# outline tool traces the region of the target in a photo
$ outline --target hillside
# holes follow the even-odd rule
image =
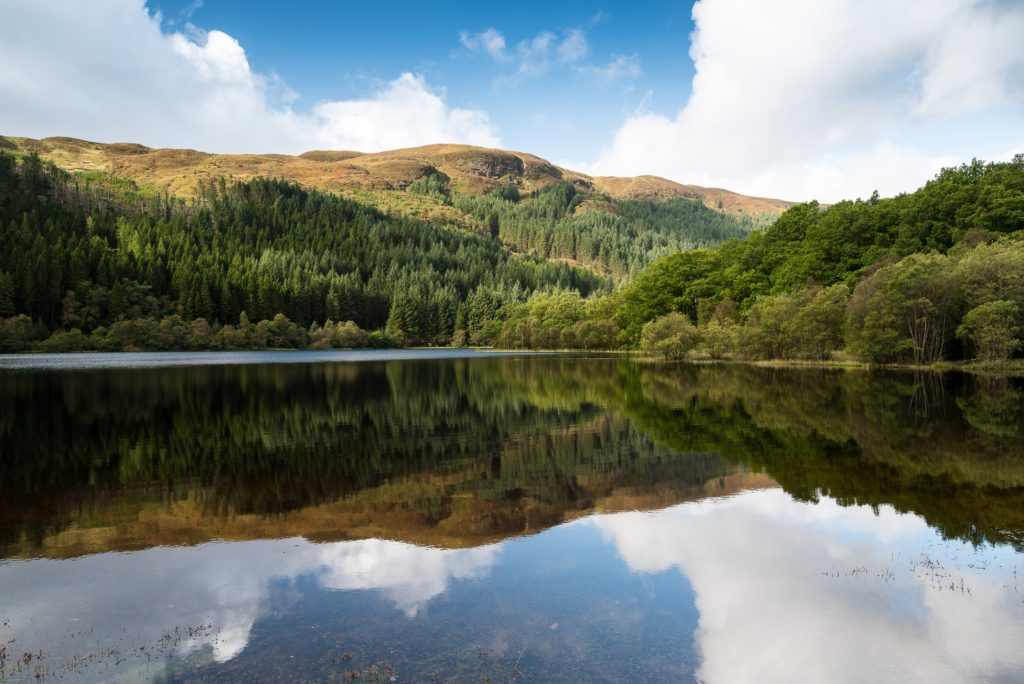
[[[348,151],[312,151],[298,155],[216,155],[190,150],[152,149],[136,144],[101,144],[69,138],[0,138],[0,149],[20,157],[34,154],[90,184],[126,192],[152,196],[168,194],[190,202],[216,179],[237,182],[271,178],[294,182],[306,189],[325,191],[374,208],[390,216],[427,222],[435,226],[455,226],[474,233],[496,238],[513,253],[580,267],[617,283],[631,279],[654,259],[682,250],[713,246],[730,239],[740,238],[774,220],[788,203],[747,197],[722,190],[684,186],[657,177],[615,178],[592,177],[562,169],[534,155],[458,145],[437,145],[371,154]]]
[[[413,197],[405,191],[417,180],[438,175],[452,190],[465,195],[481,195],[513,183],[523,195],[567,180],[582,190],[592,190],[614,199],[662,201],[676,199],[699,201],[709,208],[734,216],[778,215],[791,206],[793,202],[746,196],[720,189],[680,184],[653,176],[630,178],[592,176],[558,167],[532,154],[460,145],[442,144],[374,153],[347,151],[309,151],[297,156],[274,154],[213,154],[187,149],[155,149],[132,143],[103,144],[65,137],[36,139],[0,136],[0,148],[17,153],[34,153],[68,171],[102,171],[181,196],[194,196],[201,180],[223,176],[236,181],[262,177],[284,178],[308,188],[337,192],[404,215],[469,225],[465,217],[429,197]]]
[[[747,196],[724,189],[681,184],[657,176],[643,175],[634,177],[618,177],[612,176],[596,177],[592,179],[595,189],[616,198],[632,200],[661,201],[675,199],[685,199],[699,201],[709,208],[734,216],[754,216],[762,214],[778,215],[796,203],[775,199]]]

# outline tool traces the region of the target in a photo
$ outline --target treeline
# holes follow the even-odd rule
[[[695,350],[713,357],[739,355],[747,358],[824,359],[842,349],[867,362],[927,364],[946,359],[1004,359],[1020,353],[1024,330],[1024,154],[1008,163],[977,163],[945,170],[918,191],[891,198],[841,202],[824,210],[814,202],[789,209],[773,226],[715,248],[679,253],[656,262],[623,291],[617,319],[624,329],[622,340],[678,359]]]
[[[609,275],[618,282],[631,278],[657,258],[683,250],[714,246],[728,239],[741,238],[766,218],[762,217],[736,218],[708,208],[698,201],[679,199],[658,202],[615,200],[580,189],[568,182],[558,183],[521,198],[516,186],[507,186],[487,195],[449,195],[443,185],[432,176],[433,181],[417,181],[422,186],[409,189],[445,199],[460,210],[475,217],[496,237],[516,250],[547,259],[565,259]]]
[[[243,314],[254,324],[281,316],[313,339],[326,322],[350,321],[361,330],[386,331],[392,342],[411,344],[447,344],[456,336],[467,340],[503,307],[524,301],[535,291],[568,290],[586,295],[610,289],[610,281],[586,270],[527,256],[513,256],[493,238],[389,216],[355,202],[269,178],[228,185],[223,180],[203,185],[194,202],[144,194],[116,179],[76,178],[32,156],[17,159],[0,151],[0,316],[7,348],[58,333],[60,346],[72,346],[74,338],[89,338],[94,347],[160,346],[180,334],[161,335],[159,329],[194,328],[186,338],[200,345],[208,325],[211,337],[231,347]]]
[[[80,351],[186,351],[221,350],[386,348],[401,346],[402,340],[389,337],[382,331],[366,332],[351,320],[340,324],[329,320],[323,325],[314,325],[307,329],[298,326],[282,314],[253,324],[243,311],[237,324],[210,324],[204,317],[188,321],[175,313],[158,320],[151,318],[136,318],[117,321],[109,327],[100,326],[87,333],[76,327],[69,330],[57,330],[51,334],[23,314],[0,321],[0,352],[17,352],[35,350],[54,353]]]

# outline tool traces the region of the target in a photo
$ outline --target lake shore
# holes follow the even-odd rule
[[[480,346],[470,347],[425,347],[416,347],[372,349],[302,349],[272,348],[245,350],[206,350],[192,351],[178,350],[45,352],[37,350],[0,354],[0,360],[14,361],[19,358],[41,358],[65,359],[134,355],[141,357],[145,355],[187,355],[191,357],[213,354],[215,358],[243,355],[287,353],[291,355],[312,354],[318,359],[340,353],[355,355],[350,361],[399,359],[403,353],[419,354],[440,353],[446,356],[463,353],[512,355],[519,354],[551,354],[608,356],[628,358],[641,363],[672,363],[702,365],[731,364],[768,368],[796,368],[876,371],[880,370],[942,373],[958,372],[991,377],[1024,377],[1024,358],[995,362],[975,361],[942,361],[931,364],[875,364],[852,359],[805,360],[793,359],[768,359],[758,360],[735,358],[714,359],[704,356],[695,356],[676,361],[661,359],[639,350],[539,349],[518,349]],[[13,362],[10,366],[21,365]]]

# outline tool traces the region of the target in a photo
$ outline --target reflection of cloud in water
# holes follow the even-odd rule
[[[0,632],[4,640],[14,637],[17,652],[44,650],[43,662],[52,669],[91,649],[117,648],[121,654],[146,661],[140,647],[185,655],[209,646],[214,660],[223,663],[243,651],[273,582],[312,574],[323,588],[339,590],[379,590],[410,618],[430,600],[445,591],[451,580],[484,577],[497,560],[497,545],[467,550],[441,550],[376,539],[316,545],[299,538],[282,540],[207,544],[189,548],[156,548],[134,553],[107,553],[68,561],[34,560],[0,564],[0,588],[5,599],[0,616],[10,624]],[[161,668],[157,658],[152,670]]]
[[[967,544],[943,541],[918,518],[882,506],[877,517],[869,506],[841,507],[829,498],[814,506],[796,502],[779,489],[679,506],[654,513],[628,513],[594,517],[591,521],[612,540],[631,570],[652,573],[677,567],[693,585],[700,616],[696,637],[703,661],[696,675],[704,682],[882,681],[923,682],[999,681],[1024,668],[1024,604],[1014,586],[1013,566],[1020,558],[1009,548],[973,548]]]
[[[323,586],[333,589],[379,589],[410,617],[414,616],[425,603],[445,590],[450,579],[470,579],[484,576],[494,563],[498,546],[489,546],[458,551],[445,551],[380,540],[367,540],[359,543],[330,545],[321,552],[322,575],[320,581]]]

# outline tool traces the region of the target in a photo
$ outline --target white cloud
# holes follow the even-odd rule
[[[301,538],[275,540],[204,544],[194,547],[153,548],[129,554],[96,554],[70,562],[41,559],[15,563],[0,563],[0,586],[4,587],[5,640],[12,637],[21,649],[46,651],[49,667],[56,672],[86,652],[103,653],[114,646],[123,656],[116,665],[100,659],[79,661],[75,671],[81,680],[94,680],[102,667],[104,679],[114,678],[111,665],[133,673],[135,679],[152,678],[162,667],[161,655],[186,655],[209,648],[215,661],[223,663],[239,655],[248,646],[253,626],[263,614],[274,584],[294,584],[301,578],[313,578],[322,589],[376,591],[410,617],[416,616],[429,602],[446,591],[453,582],[484,578],[500,560],[499,545],[456,550],[446,550],[375,539],[317,545]],[[179,643],[163,635],[187,635]]]
[[[372,539],[354,543],[328,545],[321,554],[323,573],[320,580],[323,587],[340,590],[380,590],[399,608],[412,618],[433,598],[443,593],[453,579],[462,580],[479,578],[488,574],[496,561],[499,547],[493,545],[454,551],[420,547],[413,545],[377,539]]]
[[[542,31],[532,38],[519,41],[512,50],[507,50],[507,43],[505,35],[491,26],[477,33],[460,32],[459,37],[460,44],[471,52],[486,54],[497,62],[514,66],[514,73],[498,80],[502,83],[515,82],[524,78],[543,75],[557,65],[566,65],[578,62],[589,54],[589,45],[584,31],[578,27],[566,30],[561,37],[550,31]]]
[[[497,61],[506,61],[509,57],[506,53],[506,42],[503,34],[492,27],[490,27],[476,34],[469,34],[466,32],[460,32],[460,43],[469,50],[476,52],[483,51]]]
[[[422,76],[405,72],[363,99],[320,102],[309,114],[295,111],[291,105],[296,96],[276,76],[254,72],[239,41],[221,30],[162,33],[159,17],[150,14],[142,0],[99,0],[87,3],[65,3],[54,0],[7,0],[0,7],[0,134],[29,136],[68,135],[104,141],[131,141],[156,146],[192,147],[215,152],[292,152],[328,147],[369,151],[440,142],[458,142],[498,147],[501,142],[485,111],[452,107],[446,101],[444,91],[431,88]]]
[[[450,108],[441,96],[430,90],[422,77],[405,73],[368,99],[324,102],[317,105],[313,112],[322,146],[338,149],[382,150],[440,142],[460,142],[492,147],[501,146],[485,112],[473,109]]]
[[[636,79],[643,75],[639,56],[635,54],[629,55],[614,54],[606,65],[602,66],[584,65],[574,67],[577,72],[592,76],[603,82],[610,82]]]
[[[922,682],[998,681],[1024,668],[1024,654],[1018,646],[1024,639],[1024,605],[1019,601],[1012,572],[1018,558],[1011,547],[972,547],[969,543],[944,541],[917,516],[897,513],[890,507],[841,506],[827,497],[814,506],[796,502],[780,490],[761,490],[724,499],[708,500],[651,513],[627,513],[593,517],[590,522],[604,533],[633,572],[657,573],[676,568],[692,585],[700,615],[695,637],[701,660],[694,678],[703,682]],[[950,590],[949,585],[962,582],[971,592]]]
[[[750,3],[743,0],[700,0],[694,7],[695,30],[690,51],[696,70],[688,103],[673,117],[645,112],[629,116],[590,169],[609,174],[655,173],[685,182],[724,186],[747,193],[831,201],[850,196],[868,196],[875,188],[886,194],[915,189],[945,164],[998,154],[1024,137],[1024,42],[1024,3],[993,0],[937,0],[923,4],[914,0],[793,0],[775,3]]]
[[[565,63],[575,62],[586,57],[589,52],[589,46],[582,30],[577,28],[567,31],[565,39],[558,45],[558,60]]]

